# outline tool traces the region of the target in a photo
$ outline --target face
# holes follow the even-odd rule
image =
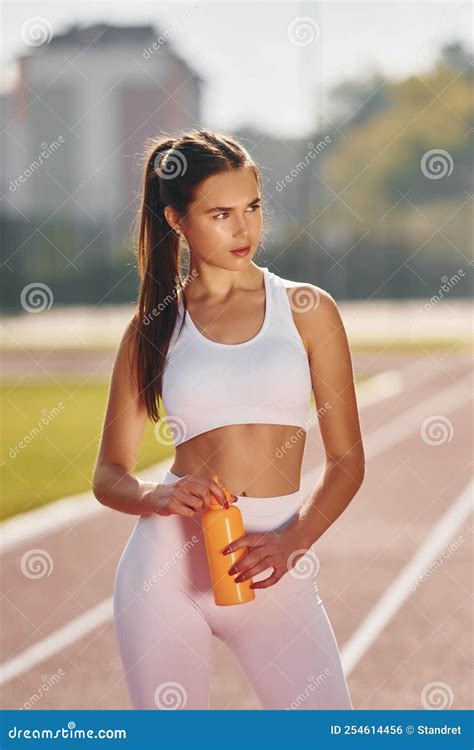
[[[254,171],[249,167],[241,168],[212,176],[203,181],[196,190],[194,200],[190,206],[187,215],[179,222],[179,226],[185,236],[192,253],[205,263],[225,268],[243,268],[250,264],[256,252],[262,225],[262,215],[260,193]],[[248,255],[238,256],[230,251],[245,245],[251,245]]]

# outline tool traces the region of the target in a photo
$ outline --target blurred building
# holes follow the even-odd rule
[[[5,161],[1,189],[8,199],[2,201],[3,212],[41,219],[61,216],[68,223],[89,223],[106,229],[110,238],[120,238],[131,219],[141,181],[139,162],[145,139],[163,131],[171,133],[183,128],[199,125],[202,80],[172,48],[172,35],[163,34],[151,25],[131,27],[99,24],[87,27],[75,26],[38,46],[31,45],[29,52],[18,59],[19,73],[17,84],[0,101],[3,128],[7,128],[3,149]]]

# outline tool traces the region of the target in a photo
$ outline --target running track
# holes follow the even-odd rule
[[[418,709],[433,705],[456,709],[472,709],[472,592],[470,527],[472,504],[472,380],[470,360],[464,353],[432,352],[417,358],[370,354],[354,356],[356,372],[381,370],[380,376],[357,390],[368,465],[364,484],[348,508],[315,546],[319,562],[318,586],[342,652],[355,709]],[[30,707],[41,709],[130,709],[115,640],[110,601],[116,564],[137,518],[106,509],[89,496],[60,502],[3,525],[1,618],[1,707],[7,709]],[[210,708],[260,708],[259,702],[230,651],[216,638]],[[307,439],[303,471],[303,486],[308,490],[318,478],[322,463],[321,439],[316,425]],[[147,473],[159,480],[171,462],[152,467]],[[42,560],[35,568],[34,554]]]

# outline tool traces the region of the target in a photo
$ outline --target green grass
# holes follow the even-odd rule
[[[92,475],[99,448],[108,392],[108,382],[89,382],[84,385],[82,381],[67,379],[58,384],[49,382],[23,383],[19,385],[3,383],[1,388],[2,394],[2,471],[1,476],[3,501],[0,510],[0,518],[5,518],[43,505],[59,498],[91,489]],[[134,471],[138,471],[173,454],[173,448],[161,445],[154,436],[154,424],[148,421],[139,451]],[[41,427],[41,418],[48,423]]]

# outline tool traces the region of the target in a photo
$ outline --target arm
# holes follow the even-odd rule
[[[319,425],[325,449],[325,467],[321,478],[301,511],[298,526],[304,543],[310,546],[321,537],[345,509],[362,484],[365,471],[365,459],[359,420],[350,350],[345,330],[336,303],[329,293],[312,285],[307,285],[316,303],[310,310],[300,314],[303,336],[307,343],[313,390],[315,396]]]
[[[122,512],[139,515],[147,515],[156,511],[156,493],[152,494],[157,484],[142,481],[131,473],[148,418],[145,406],[140,400],[134,371],[135,339],[136,331],[132,317],[122,337],[113,368],[100,448],[93,477],[93,491],[96,498],[103,504]]]

